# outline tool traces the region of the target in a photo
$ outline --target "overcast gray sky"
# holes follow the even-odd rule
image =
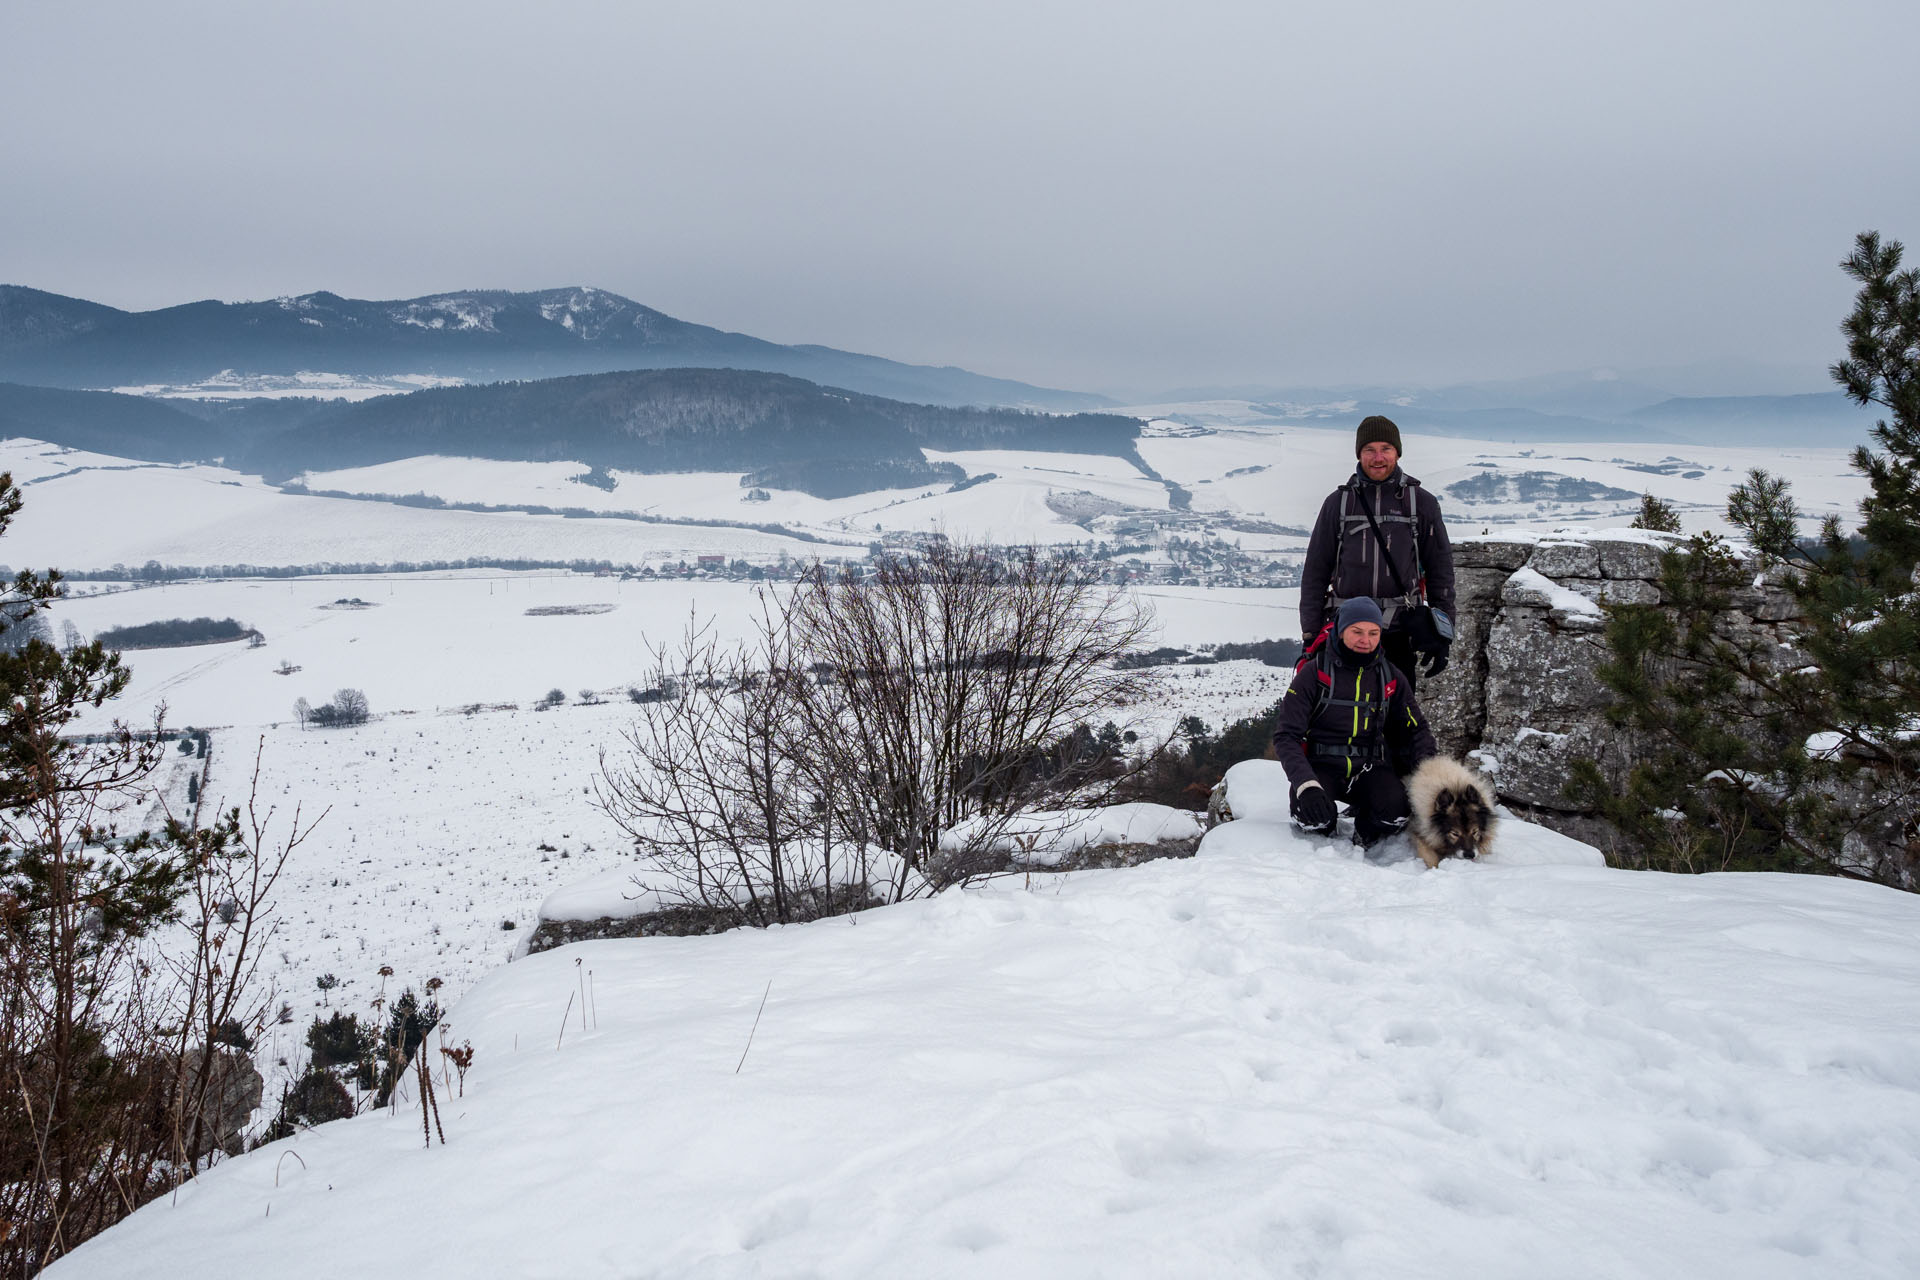
[[[3,1],[0,25],[0,279],[134,308],[323,290],[374,299],[478,287],[603,286],[680,317],[785,342],[812,342],[1062,386],[1117,391],[1220,382],[1454,381],[1578,368],[1735,359],[1818,367],[1838,355],[1835,328],[1853,292],[1835,266],[1861,228],[1920,243],[1920,5],[1910,1],[1292,3],[819,0],[815,3],[178,2]]]

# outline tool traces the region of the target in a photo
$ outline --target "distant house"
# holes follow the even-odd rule
[[[725,555],[699,555],[696,559],[696,568],[705,570],[724,571],[727,566],[727,559]]]

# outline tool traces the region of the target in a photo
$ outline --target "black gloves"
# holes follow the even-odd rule
[[[1448,667],[1451,644],[1446,643],[1422,655],[1419,660],[1420,669],[1423,675],[1430,678],[1443,672]]]
[[[1319,834],[1331,834],[1337,825],[1337,811],[1333,800],[1323,787],[1314,782],[1301,786],[1293,798],[1292,808],[1295,818],[1305,830]]]

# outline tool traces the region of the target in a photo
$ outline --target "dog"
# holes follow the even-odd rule
[[[1497,821],[1493,788],[1479,775],[1452,758],[1437,755],[1422,762],[1406,782],[1411,815],[1406,830],[1418,855],[1430,869],[1436,867],[1442,858],[1453,856],[1473,859],[1489,850]]]

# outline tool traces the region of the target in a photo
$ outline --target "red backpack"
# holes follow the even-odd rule
[[[1318,686],[1321,695],[1331,687],[1330,663],[1334,622],[1330,619],[1303,649],[1293,669],[1296,676],[1309,665],[1314,665],[1318,676]],[[1316,713],[1320,695],[1316,694]]]

